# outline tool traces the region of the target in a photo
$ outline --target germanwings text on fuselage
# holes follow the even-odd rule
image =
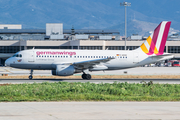
[[[69,52],[65,51],[61,52],[57,51],[38,51],[37,50],[36,55],[40,56],[38,55],[68,55],[73,56],[71,55],[76,55],[76,52]]]

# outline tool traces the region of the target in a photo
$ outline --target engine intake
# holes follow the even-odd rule
[[[56,70],[52,70],[52,75],[61,76],[69,76],[74,74],[75,73],[75,69],[74,66],[68,65],[57,65],[56,68]]]

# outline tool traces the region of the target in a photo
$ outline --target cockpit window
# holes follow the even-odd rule
[[[11,57],[22,57],[22,54],[15,54]]]

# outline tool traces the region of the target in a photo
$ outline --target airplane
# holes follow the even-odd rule
[[[140,47],[134,50],[74,50],[52,49],[32,49],[20,51],[16,53],[5,61],[5,65],[16,68],[25,69],[30,69],[31,71],[29,76],[29,80],[33,78],[33,70],[52,70],[52,75],[61,76],[69,76],[78,73],[82,73],[82,79],[90,80],[91,76],[88,72],[95,71],[99,71],[116,70],[136,67],[152,63],[158,62],[163,60],[170,59],[174,57],[173,55],[168,53],[164,53],[164,49],[168,35],[169,29],[170,29],[171,21],[162,21],[157,27],[154,31],[144,42]]]

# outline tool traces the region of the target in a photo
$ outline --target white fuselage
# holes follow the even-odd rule
[[[94,65],[96,69],[91,69],[91,71],[96,70],[113,70],[129,68],[135,67],[160,61],[163,60],[172,58],[172,54],[171,56],[155,57],[150,57],[140,50],[136,50],[128,51],[130,50],[125,51],[121,50],[64,50],[44,49],[33,49],[29,50],[24,50],[19,52],[15,54],[17,56],[14,56],[6,60],[6,65],[12,67],[24,69],[36,69],[51,70],[56,69],[54,65],[64,64],[68,64],[70,65],[77,62],[80,62],[92,60],[96,60],[106,58],[114,58],[109,61],[103,63],[103,62],[98,65]]]
[[[87,73],[89,72],[87,71],[115,70],[135,67],[148,64],[157,62],[159,61],[173,58],[173,55],[169,54],[168,53],[164,54],[164,50],[169,30],[171,22],[169,21],[162,21],[157,27],[154,31],[138,49],[130,51],[129,50],[125,51],[119,50],[66,50],[56,49],[58,50],[50,49],[34,49],[21,51],[17,53],[10,58],[6,60],[5,64],[8,66],[17,68],[26,69],[31,69],[31,74],[28,79],[32,79],[32,77],[33,69],[37,69],[52,70],[52,75],[65,76],[73,75],[75,73],[83,72],[82,77],[84,79],[91,79],[91,75]]]

